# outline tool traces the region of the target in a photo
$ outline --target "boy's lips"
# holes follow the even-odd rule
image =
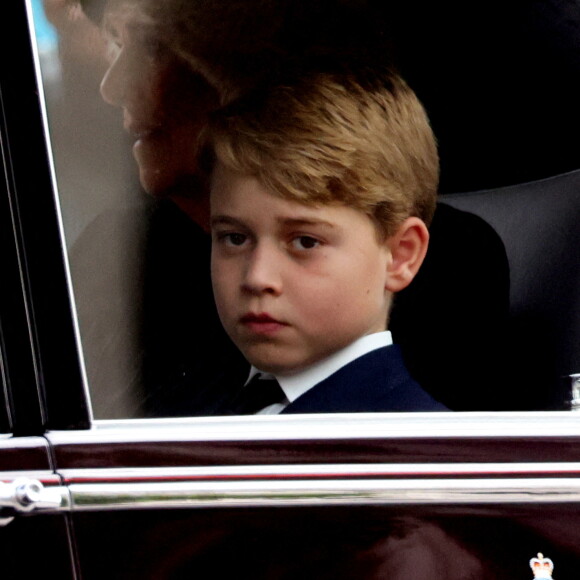
[[[277,320],[268,314],[266,313],[247,313],[240,318],[240,323],[245,327],[254,333],[259,334],[271,334],[276,332],[282,328],[289,325],[285,322]]]

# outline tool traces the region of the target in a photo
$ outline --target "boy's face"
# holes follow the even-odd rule
[[[212,276],[215,298],[221,320],[227,332],[249,361],[261,370],[281,374],[292,374],[326,357],[364,335],[385,330],[391,294],[385,287],[390,253],[387,244],[379,241],[375,226],[369,217],[358,211],[342,205],[308,206],[271,195],[255,178],[230,171],[218,163],[213,176],[211,192],[212,232]]]

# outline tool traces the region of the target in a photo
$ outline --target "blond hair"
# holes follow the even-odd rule
[[[407,217],[417,216],[429,224],[434,212],[439,173],[436,143],[424,109],[413,92],[399,76],[389,71],[383,72],[312,72],[293,82],[264,89],[215,112],[210,118],[209,135],[215,157],[229,169],[256,177],[265,188],[275,195],[305,204],[344,204],[364,212],[376,222],[382,235],[390,236]]]

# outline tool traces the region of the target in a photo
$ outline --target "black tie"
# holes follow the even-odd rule
[[[285,395],[276,379],[272,378],[262,378],[258,372],[240,392],[235,399],[230,412],[235,415],[241,415],[254,414],[267,406],[285,401]]]

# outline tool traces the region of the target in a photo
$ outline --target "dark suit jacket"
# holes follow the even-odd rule
[[[446,407],[436,401],[413,380],[405,366],[398,345],[394,345],[374,350],[362,356],[343,367],[326,379],[316,385],[285,408],[282,413],[325,413],[358,412],[419,411],[446,411]]]

